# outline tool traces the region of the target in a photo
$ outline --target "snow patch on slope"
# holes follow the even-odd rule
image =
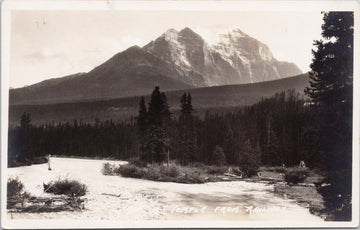
[[[268,47],[261,45],[259,47],[259,54],[263,60],[267,61],[269,62],[273,60],[273,56]]]
[[[186,56],[186,52],[185,47],[182,43],[179,42],[179,32],[173,29],[168,29],[163,35],[166,41],[169,43],[172,60],[174,61],[174,64],[188,71],[192,70],[191,69],[191,65],[188,60]]]

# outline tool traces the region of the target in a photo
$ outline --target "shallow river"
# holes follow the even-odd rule
[[[8,177],[17,177],[24,183],[26,191],[37,196],[52,196],[43,192],[43,183],[60,178],[66,178],[79,180],[88,186],[88,192],[86,196],[85,210],[80,212],[36,213],[7,214],[7,218],[11,219],[14,223],[19,220],[32,220],[41,219],[50,220],[47,226],[51,226],[51,220],[80,220],[76,222],[67,221],[57,222],[63,226],[75,226],[71,223],[78,223],[78,226],[88,225],[90,220],[96,224],[105,223],[99,226],[114,226],[111,224],[121,223],[130,226],[138,221],[150,220],[152,221],[161,220],[157,223],[173,223],[183,223],[179,227],[192,223],[190,226],[199,226],[195,223],[200,223],[206,226],[216,226],[217,221],[221,223],[253,223],[258,227],[257,223],[274,223],[278,225],[289,223],[297,225],[309,225],[322,222],[321,218],[310,214],[309,210],[298,205],[292,200],[277,196],[273,191],[273,185],[240,181],[232,182],[220,182],[200,184],[183,184],[164,182],[158,182],[115,176],[105,176],[100,172],[104,162],[117,163],[126,163],[119,161],[95,160],[64,158],[51,158],[52,171],[48,171],[46,164],[28,166],[8,169]]]

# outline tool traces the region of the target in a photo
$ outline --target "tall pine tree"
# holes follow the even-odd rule
[[[140,152],[141,154],[145,152],[145,139],[147,127],[147,110],[144,97],[141,97],[141,99],[139,103],[139,113],[137,119],[137,129],[138,139],[140,143]]]
[[[187,164],[193,162],[197,160],[196,153],[196,142],[194,126],[194,118],[192,114],[193,109],[192,104],[192,98],[190,93],[184,93],[180,99],[181,105],[181,113],[179,117],[179,133],[180,139],[179,148],[181,160],[181,164]]]
[[[31,134],[31,126],[32,128],[30,114],[25,112],[24,112],[21,117],[20,123],[19,136],[20,142],[19,146],[19,150],[17,160],[21,163],[25,162],[27,160],[25,159],[30,160],[32,159],[32,155]]]
[[[331,12],[324,13],[322,29],[322,35],[324,40],[315,41],[314,45],[316,48],[313,52],[313,61],[311,65],[310,82],[310,86],[306,88],[305,92],[309,95],[312,100],[312,104],[317,114],[317,133],[319,138],[318,147],[318,152],[323,155],[325,168],[327,171],[327,182],[331,185],[320,189],[320,191],[324,197],[326,207],[332,212],[334,220],[351,220],[352,156],[352,117],[353,73],[353,34],[354,16],[353,12]]]
[[[169,148],[169,141],[166,130],[171,119],[170,114],[169,107],[165,93],[161,92],[159,87],[157,86],[152,93],[151,98],[148,108],[148,114],[147,112],[148,122],[145,138],[145,143],[143,155],[142,159],[148,163],[153,163],[155,162],[160,163],[166,160],[166,154]]]

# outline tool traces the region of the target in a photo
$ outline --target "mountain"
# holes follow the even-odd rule
[[[187,89],[194,87],[176,79],[177,72],[174,68],[155,56],[148,53],[137,46],[135,46],[117,54],[101,65],[89,72],[77,74],[55,79],[47,80],[27,87],[10,90],[10,104],[45,104],[65,102],[85,101],[88,100],[125,97],[140,95],[147,93],[154,88],[154,85],[158,85],[167,90]],[[168,77],[173,75],[173,78]]]
[[[218,43],[210,45],[198,34],[187,27],[179,32],[173,29],[168,30],[158,38],[143,47],[134,46],[117,54],[104,63],[87,73],[80,73],[60,78],[48,80],[26,87],[10,90],[10,104],[44,104],[96,100],[136,96],[145,94],[152,90],[155,85],[160,86],[162,90],[174,90],[223,85],[251,83],[273,80],[296,75],[301,73],[295,64],[277,61],[267,46],[237,29],[221,35]]]
[[[219,35],[219,42],[211,46],[199,35],[189,28],[185,28],[179,32],[171,28],[155,40],[143,47],[146,51],[156,56],[174,66],[182,77],[184,81],[197,87],[236,84],[252,83],[278,79],[301,74],[301,70],[293,63],[281,62],[275,59],[267,46],[246,34],[239,29],[235,29],[224,34]]]
[[[264,82],[249,84],[233,85],[217,86],[165,92],[172,112],[176,114],[180,107],[180,97],[186,91],[190,92],[192,96],[192,103],[194,107],[194,112],[199,116],[203,115],[206,110],[227,110],[236,109],[240,106],[245,106],[254,104],[264,97],[269,97],[277,93],[288,89],[292,89],[303,95],[304,89],[309,83],[309,77],[307,73],[299,76]],[[37,105],[9,105],[9,126],[15,126],[19,125],[21,115],[25,111],[30,113],[32,123],[37,125],[55,122],[73,122],[74,119],[85,122],[94,122],[96,117],[102,120],[112,120],[116,122],[128,120],[137,116],[138,110],[139,96],[134,97],[120,98],[116,99],[69,103],[64,103]],[[147,104],[150,100],[150,95],[153,89],[146,91],[145,98]]]

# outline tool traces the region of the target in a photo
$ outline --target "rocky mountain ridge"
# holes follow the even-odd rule
[[[274,58],[269,48],[264,44],[237,29],[222,35],[220,41],[214,45],[210,45],[198,34],[189,28],[185,28],[179,32],[173,29],[168,30],[160,36],[143,47],[134,46],[117,54],[102,64],[87,73],[81,73],[59,78],[47,80],[30,86],[10,90],[10,104],[43,104],[127,97],[146,94],[157,85],[163,90],[176,90],[203,87],[261,82],[297,75],[301,73],[294,63],[280,62]]]

